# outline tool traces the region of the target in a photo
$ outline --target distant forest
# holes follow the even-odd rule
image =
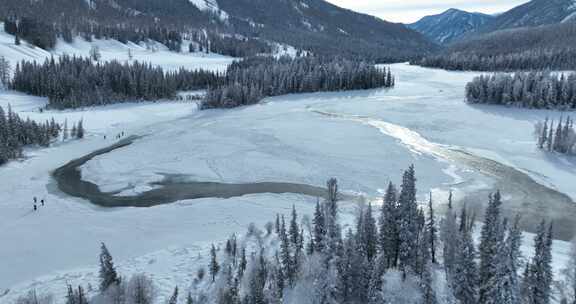
[[[544,109],[572,110],[576,109],[576,74],[572,73],[568,74],[557,74],[546,72],[520,72],[512,74],[506,74],[482,75],[475,78],[466,87],[466,100],[471,103],[504,105],[528,108]]]
[[[426,57],[420,60],[414,61],[411,63],[427,67],[441,68],[449,70],[501,71],[530,70],[576,70],[576,23],[572,22],[539,27],[505,30],[470,38],[461,42],[456,43],[439,54]]]
[[[11,87],[16,90],[37,96],[49,97],[49,106],[57,109],[74,108],[130,101],[148,101],[175,97],[177,91],[186,90],[203,89],[219,83],[222,76],[217,73],[202,70],[190,71],[182,69],[172,72],[144,63],[137,62],[124,64],[117,61],[94,63],[91,59],[64,55],[56,59],[48,59],[42,64],[34,62],[23,61],[16,66]]]
[[[98,63],[88,58],[72,57],[64,55],[58,59],[47,59],[43,64],[23,61],[16,66],[11,88],[31,95],[48,97],[50,107],[59,109],[101,105],[130,101],[151,101],[174,98],[177,91],[208,89],[202,108],[228,108],[243,105],[253,104],[265,97],[293,93],[363,89],[394,86],[394,77],[389,70],[378,68],[370,63],[331,58],[292,58],[254,57],[235,62],[230,65],[225,75],[205,70],[190,71],[183,69],[172,72],[147,64],[136,62],[123,64],[116,61]]]
[[[29,119],[24,119],[14,113],[9,106],[6,112],[0,105],[0,166],[11,160],[21,157],[23,148],[30,145],[49,146],[52,140],[58,137],[62,130],[62,126],[57,123],[52,119],[41,124]]]
[[[369,89],[383,87],[393,87],[395,83],[394,77],[389,69],[379,68],[369,63],[339,59],[329,59],[314,57],[306,57],[294,59],[285,57],[278,59],[271,57],[255,57],[236,62],[230,65],[227,71],[224,83],[218,86],[212,87],[208,90],[203,108],[227,108],[256,103],[265,97],[296,93]]]

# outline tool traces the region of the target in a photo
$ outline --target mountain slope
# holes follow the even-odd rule
[[[457,40],[470,33],[475,32],[480,28],[492,21],[495,17],[489,15],[478,13],[472,13],[456,9],[450,9],[440,14],[436,15],[427,16],[416,22],[407,26],[423,34],[430,39],[440,44],[446,44]]]
[[[576,0],[533,0],[525,4],[516,7],[496,17],[495,20],[488,25],[482,30],[485,32],[515,28],[540,26],[572,21],[576,21]]]
[[[56,36],[69,36],[72,32],[89,37],[113,38],[123,41],[142,42],[149,38],[163,43],[178,51],[183,39],[208,40],[217,39],[216,36],[229,37],[226,41],[221,40],[218,44],[228,43],[231,38],[244,41],[246,37],[291,45],[299,49],[322,55],[335,55],[384,61],[402,61],[435,51],[436,46],[420,34],[400,24],[389,23],[380,19],[341,8],[322,0],[118,0],[1,0],[0,5],[0,21],[11,20],[15,24],[24,18],[34,23],[34,29],[41,31],[40,36],[49,36],[48,46],[53,46]]]
[[[429,52],[435,48],[425,37],[401,24],[390,23],[374,17],[358,13],[338,7],[322,0],[218,0],[219,6],[231,16],[231,23],[244,34],[260,36],[269,39],[278,39],[282,42],[320,54],[331,54],[342,52],[355,56],[364,54],[377,60],[398,59],[407,58]]]
[[[453,44],[439,54],[425,58],[417,63],[424,66],[442,68],[452,70],[512,71],[519,70],[576,70],[576,22],[567,22],[536,27],[528,27],[497,31],[481,35],[473,36],[465,40],[460,41]]]

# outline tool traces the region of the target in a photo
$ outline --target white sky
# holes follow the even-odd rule
[[[513,7],[529,1],[525,0],[326,0],[332,3],[345,8],[379,17],[387,21],[409,23],[419,20],[423,16],[440,13],[450,8],[455,8],[473,12],[481,12],[489,14],[503,12]]]

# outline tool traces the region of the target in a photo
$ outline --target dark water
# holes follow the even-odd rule
[[[71,161],[65,165],[55,170],[53,174],[59,189],[63,192],[71,196],[85,199],[99,206],[106,207],[148,207],[176,202],[182,200],[204,198],[228,198],[261,193],[273,193],[277,194],[286,193],[300,194],[317,197],[323,197],[327,194],[326,189],[304,184],[273,182],[238,184],[232,184],[212,182],[200,182],[187,180],[185,176],[175,175],[166,175],[162,181],[152,184],[155,189],[131,196],[116,196],[117,192],[102,192],[96,184],[83,180],[81,176],[80,167],[87,162],[95,157],[128,146],[139,137],[131,136],[111,146],[98,150],[80,158]]]
[[[176,202],[182,200],[204,198],[228,198],[261,193],[288,193],[301,194],[316,197],[324,197],[327,191],[323,188],[304,184],[272,182],[237,184],[191,181],[185,176],[173,175],[166,175],[162,181],[152,184],[155,189],[131,196],[117,196],[117,192],[102,192],[97,185],[82,179],[79,167],[95,157],[128,146],[139,137],[133,136],[108,147],[104,148],[72,161],[54,171],[53,175],[60,190],[68,195],[84,199],[103,207],[148,207]],[[576,229],[576,203],[568,196],[556,190],[538,183],[525,173],[504,164],[463,151],[436,146],[433,154],[468,167],[493,178],[496,182],[494,188],[470,193],[460,202],[481,212],[484,208],[491,192],[501,189],[504,199],[503,210],[505,215],[511,217],[517,214],[522,215],[522,229],[533,233],[542,219],[554,221],[555,239],[570,240],[574,237]]]

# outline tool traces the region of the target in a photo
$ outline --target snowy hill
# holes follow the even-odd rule
[[[228,14],[220,9],[216,0],[190,0],[190,2],[196,6],[196,7],[202,11],[211,13],[215,14],[219,16],[220,20],[225,21],[229,18]]]
[[[410,24],[407,26],[423,34],[429,38],[440,44],[444,44],[452,42],[459,39],[468,34],[476,31],[480,28],[493,20],[494,16],[478,13],[472,13],[456,9],[450,9],[438,15],[427,16],[415,23]]]
[[[68,43],[59,38],[53,50],[47,51],[32,45],[23,40],[20,46],[14,44],[14,36],[7,33],[3,30],[3,24],[0,22],[0,56],[4,56],[10,63],[12,67],[22,60],[42,62],[47,58],[64,54],[87,57],[93,47],[97,47],[102,55],[102,60],[115,60],[124,61],[135,60],[149,62],[169,70],[173,70],[182,67],[190,69],[203,69],[219,71],[224,71],[233,58],[216,54],[207,54],[202,52],[192,53],[185,52],[179,53],[170,51],[167,47],[160,43],[154,41],[150,41],[146,43],[136,44],[129,42],[125,44],[113,39],[94,39],[90,42],[80,37],[74,38],[72,43]],[[132,55],[132,59],[128,58]]]

